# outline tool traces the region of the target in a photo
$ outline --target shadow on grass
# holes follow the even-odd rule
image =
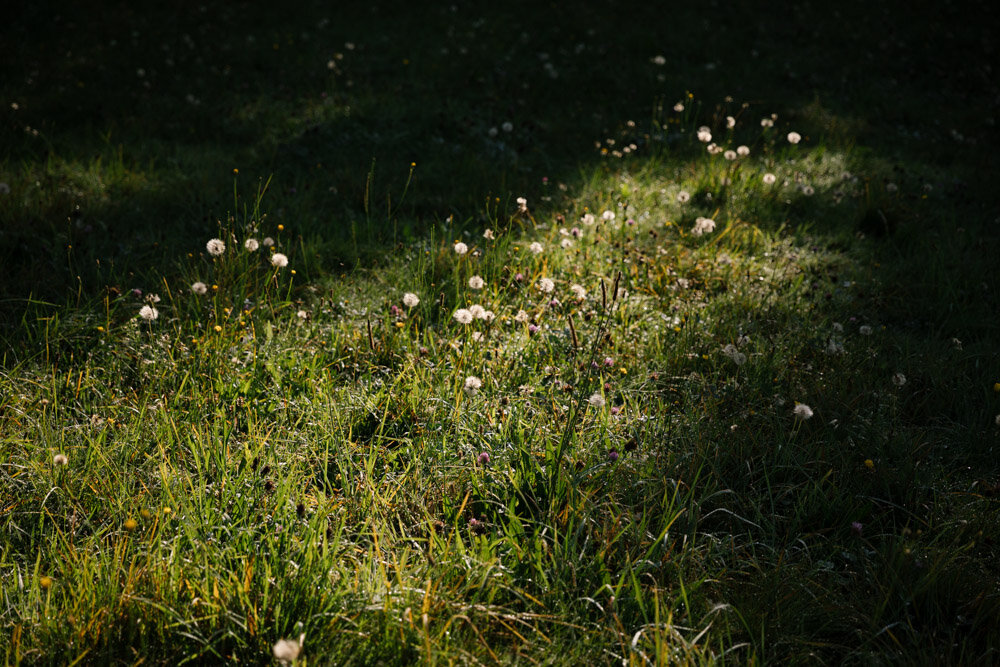
[[[3,29],[3,41],[12,47],[3,67],[3,179],[12,188],[0,208],[4,231],[0,245],[9,274],[3,298],[23,298],[29,293],[62,302],[67,290],[99,295],[106,285],[200,248],[232,205],[232,170],[238,167],[243,186],[275,176],[266,207],[298,233],[323,244],[339,262],[357,260],[356,239],[368,172],[375,161],[374,206],[399,195],[413,161],[417,164],[412,187],[398,216],[414,233],[455,213],[459,222],[476,216],[488,197],[528,196],[536,205],[560,183],[571,186],[602,157],[594,147],[633,119],[638,160],[643,158],[649,119],[693,91],[698,122],[719,121],[716,103],[731,95],[734,109],[749,101],[751,118],[774,112],[828,145],[865,144],[888,163],[913,168],[957,167],[972,174],[993,158],[970,142],[986,143],[995,131],[980,118],[996,88],[983,64],[994,43],[984,21],[968,22],[958,5],[919,9],[845,2],[833,9],[805,4],[783,13],[762,2],[737,8],[685,5],[665,9],[652,3],[598,7],[508,3],[486,10],[446,5],[430,10],[408,3],[386,2],[331,11],[321,3],[306,3],[294,12],[253,3],[194,3],[139,11],[127,3],[108,3],[97,13],[72,3],[52,2],[21,6]],[[365,241],[383,241],[382,228],[361,234]]]

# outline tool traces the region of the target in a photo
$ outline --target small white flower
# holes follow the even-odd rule
[[[456,242],[453,247],[455,253],[459,255],[465,255],[468,251],[468,247],[465,243],[461,242]]]
[[[416,294],[407,292],[403,295],[402,299],[402,303],[408,308],[414,308],[419,304],[420,300]]]
[[[581,285],[577,284],[573,284],[570,288],[574,295],[578,300],[582,300],[586,297],[587,293],[586,289]]]
[[[539,290],[545,293],[551,293],[554,288],[554,283],[551,279],[547,278],[541,278],[538,282],[537,286]]]
[[[690,200],[691,196],[686,190],[682,190],[677,194],[676,199],[677,201],[682,204],[686,203]]]
[[[528,213],[527,201],[525,197],[519,197],[515,200],[518,206],[518,213]]]
[[[464,382],[463,389],[469,396],[475,395],[482,386],[482,381],[477,376],[468,376]]]
[[[808,420],[813,416],[813,412],[809,405],[801,403],[796,403],[793,412],[794,417],[801,420]]]
[[[802,136],[798,133],[793,131],[788,133],[787,138],[788,142],[794,145],[800,143]]]
[[[275,253],[271,258],[272,265],[278,268],[285,268],[288,264],[288,258],[285,254],[281,253]]]
[[[765,173],[762,178],[764,185],[772,185],[776,182],[776,178],[775,174],[771,173]]]
[[[496,238],[492,229],[487,228],[483,233],[483,238],[487,239],[488,240],[493,240]]]
[[[226,246],[222,240],[216,238],[212,238],[206,244],[206,248],[210,255],[215,256],[220,256],[225,252]]]
[[[606,403],[605,399],[600,392],[594,392],[588,399],[588,403],[592,406],[598,408],[604,407]]]
[[[472,322],[474,318],[472,313],[469,309],[461,308],[454,311],[453,317],[456,321],[462,324],[468,324]]]
[[[149,305],[145,305],[140,309],[139,314],[141,318],[147,321],[153,321],[157,319],[159,314],[157,309]]]
[[[478,290],[482,289],[485,284],[483,278],[477,275],[471,276],[468,281],[468,285],[471,289]]]
[[[199,295],[203,295],[207,293],[208,289],[206,284],[202,282],[198,281],[191,285],[191,290],[193,294]]]
[[[298,310],[296,314],[296,315],[300,320],[304,320],[308,319],[308,312],[304,310]]]
[[[712,219],[699,216],[696,220],[694,227],[692,229],[692,234],[696,236],[700,236],[706,233],[711,233],[716,227],[716,222]]]
[[[701,126],[697,131],[697,136],[698,140],[704,143],[709,143],[712,139],[712,135],[709,127],[705,126]]]
[[[254,238],[249,238],[245,240],[244,246],[247,251],[251,252],[255,252],[259,247],[259,242]]]

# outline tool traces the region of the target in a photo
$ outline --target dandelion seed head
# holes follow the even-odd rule
[[[793,415],[800,420],[809,420],[813,415],[813,410],[806,404],[800,403],[796,403],[793,409]]]
[[[226,246],[222,240],[217,238],[212,238],[206,244],[206,250],[213,256],[221,256],[225,252]]]
[[[482,289],[484,287],[485,283],[484,279],[479,275],[475,275],[470,277],[468,281],[468,285],[471,289],[478,290]]]
[[[459,255],[465,255],[468,251],[468,246],[463,242],[456,242],[453,247],[455,253]]]
[[[551,293],[554,289],[554,283],[551,279],[547,278],[541,278],[537,284],[539,290],[545,293]]]
[[[414,308],[419,304],[420,300],[416,294],[407,292],[403,295],[402,299],[402,303],[408,308]]]
[[[798,144],[802,138],[800,134],[796,132],[792,131],[787,134],[787,141],[792,144]]]
[[[271,264],[278,268],[283,268],[287,266],[289,262],[288,258],[285,254],[281,253],[274,253],[271,257]]]
[[[700,236],[704,234],[713,232],[716,227],[716,222],[712,219],[699,216],[696,220],[694,227],[692,229],[692,234],[696,236]]]
[[[604,396],[599,392],[594,392],[588,399],[588,404],[596,408],[601,408],[605,406],[606,402]]]
[[[683,204],[689,202],[691,197],[690,193],[685,190],[681,190],[676,197],[677,202]]]
[[[140,309],[139,314],[142,319],[146,321],[153,321],[157,319],[159,314],[157,309],[150,305],[145,305]]]
[[[545,250],[542,244],[538,242],[534,242],[530,244],[529,249],[532,253],[536,255],[540,254]]]
[[[764,185],[772,185],[776,182],[776,178],[775,174],[771,173],[765,173],[762,178]]]
[[[60,452],[54,456],[52,461],[54,465],[60,466],[64,466],[68,465],[68,457]]]
[[[204,283],[199,281],[191,284],[191,290],[193,294],[199,295],[203,295],[207,293],[208,289],[207,285]]]
[[[469,309],[459,308],[454,312],[453,317],[455,320],[461,324],[469,324],[473,321],[474,317],[472,313]]]
[[[475,376],[467,376],[464,382],[463,389],[470,396],[476,394],[482,386],[482,382],[481,379]]]
[[[260,245],[257,239],[253,238],[249,238],[245,240],[244,245],[245,249],[250,252],[254,252],[259,249]]]

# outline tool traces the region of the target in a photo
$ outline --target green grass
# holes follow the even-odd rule
[[[997,437],[1000,431],[995,173],[991,9],[958,7],[706,7],[508,5],[487,10],[380,3],[365,9],[210,5],[142,11],[122,4],[99,15],[59,2],[15,10],[0,34],[11,52],[0,64],[0,255],[7,272],[0,286],[0,653],[6,664],[274,663],[277,640],[305,638],[298,664],[758,664],[763,663],[982,664],[997,660],[1000,629]],[[747,146],[749,155],[711,154],[696,133],[705,125],[722,151]],[[492,313],[463,325],[454,314],[474,305]],[[205,244],[216,237],[227,249],[213,258]],[[714,229],[696,235],[699,217],[714,220]]]

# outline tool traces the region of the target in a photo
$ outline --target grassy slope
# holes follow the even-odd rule
[[[996,199],[986,184],[993,167],[989,15],[968,23],[960,6],[898,11],[845,4],[834,13],[804,4],[791,13],[714,9],[507,7],[486,14],[385,4],[335,15],[308,5],[292,16],[239,5],[137,14],[124,4],[96,16],[62,4],[22,10],[3,31],[15,54],[3,62],[2,217],[4,361],[0,506],[3,629],[9,662],[218,660],[221,655],[262,662],[276,639],[305,632],[308,662],[511,661],[734,660],[957,662],[996,659],[996,361]],[[292,258],[286,271],[237,249],[254,228]],[[707,154],[692,134],[704,123],[726,147],[747,144],[752,154],[734,163]],[[472,302],[494,309],[498,319],[465,327],[450,316]],[[140,323],[135,288],[161,295],[155,324]],[[202,249],[212,235],[227,239],[230,252],[213,261]],[[699,214],[719,223],[707,237],[689,233]],[[404,290],[421,295],[413,310],[391,312]],[[555,279],[556,306],[534,286],[541,276]],[[585,225],[581,215],[615,211],[615,221]],[[458,238],[483,252],[459,258],[450,247]],[[203,298],[189,293],[194,279],[219,286]],[[791,417],[796,400],[813,406],[811,421]],[[469,374],[484,380],[477,395],[461,391]],[[563,250],[560,227],[584,232]],[[512,321],[522,308],[540,330]],[[741,366],[720,352],[738,343]],[[471,274],[485,278],[484,291],[466,287]],[[797,147],[783,140],[790,129],[806,137]],[[531,213],[519,214],[513,198],[524,195]]]

